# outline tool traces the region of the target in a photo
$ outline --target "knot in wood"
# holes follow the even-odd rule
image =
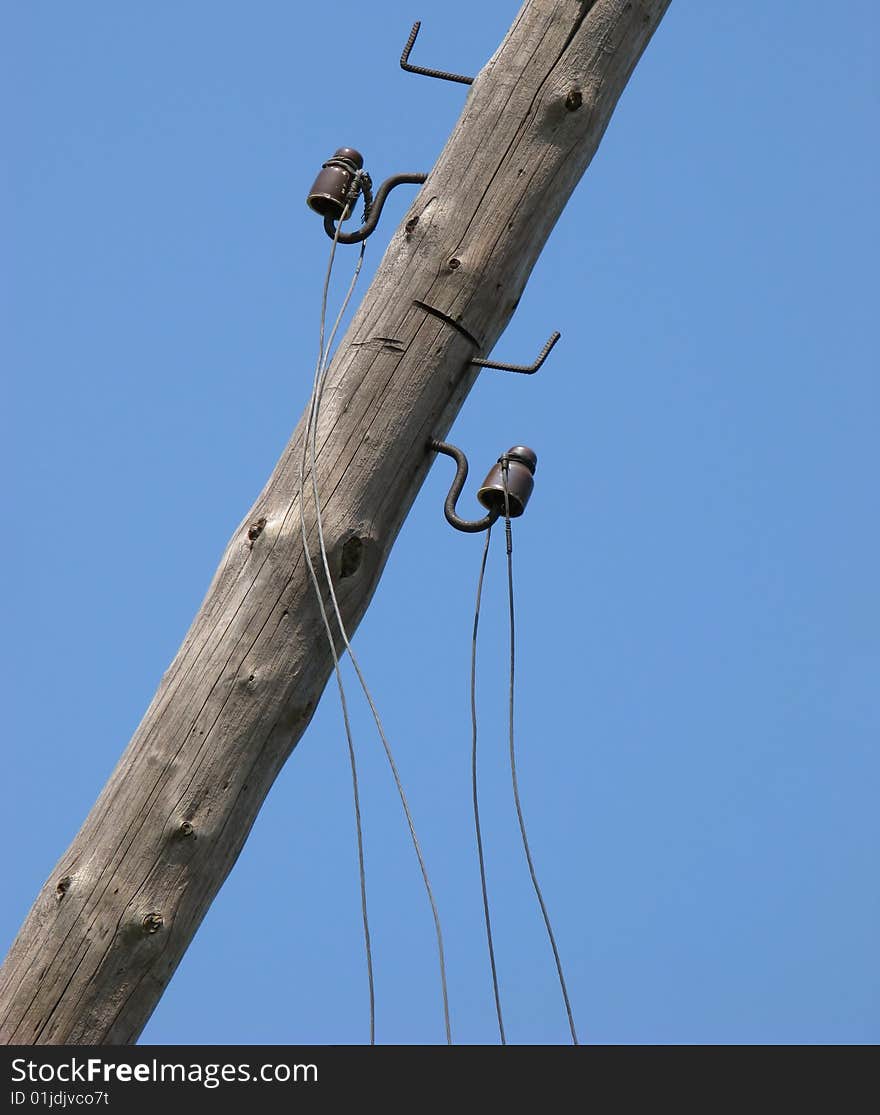
[[[248,533],[248,539],[252,542],[256,540],[265,528],[267,521],[266,517],[260,517],[249,526]]]
[[[164,918],[162,914],[158,912],[151,912],[144,916],[142,923],[142,927],[145,934],[150,935],[154,934],[160,930],[164,925]]]

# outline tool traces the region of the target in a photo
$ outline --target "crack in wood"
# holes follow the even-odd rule
[[[557,63],[563,56],[570,46],[581,27],[584,21],[590,13],[590,11],[595,4],[595,0],[582,0],[585,6],[583,11],[577,18],[557,58]]]
[[[379,336],[374,336],[365,341],[356,341],[352,342],[352,347],[369,347],[380,348],[402,354],[406,352],[406,346],[404,342],[398,338]]]
[[[420,300],[413,300],[413,305],[436,317],[454,329],[467,339],[479,350],[481,349],[480,343],[468,330],[452,317],[444,312]]]

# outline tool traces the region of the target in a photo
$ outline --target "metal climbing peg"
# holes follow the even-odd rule
[[[405,71],[457,83],[469,85],[473,83],[474,79],[468,76],[412,65],[409,61],[409,57],[419,32],[420,26],[420,21],[415,21],[400,58],[400,66]]]
[[[530,365],[523,365],[500,362],[479,358],[472,359],[470,363],[477,366],[522,374],[533,374],[538,371],[561,336],[561,332],[555,331],[550,337],[534,362]]]
[[[473,358],[468,362],[475,366],[529,375],[539,371],[549,354],[561,337],[561,332],[554,331],[532,364],[526,365],[501,362],[483,358]],[[458,321],[439,309],[422,300],[414,300],[413,304],[424,311],[463,333],[471,340],[475,347],[479,347],[478,341],[469,333],[463,329]]]

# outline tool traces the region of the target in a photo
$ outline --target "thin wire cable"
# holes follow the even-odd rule
[[[472,732],[472,779],[473,807],[485,923],[493,988],[501,1045],[507,1045],[506,1041],[499,990],[494,950],[482,838],[478,799],[477,760],[476,662],[477,656],[477,637],[483,584],[492,530],[491,525],[487,528],[477,586],[472,643],[470,685]]]
[[[501,458],[507,562],[509,614],[510,652],[509,691],[509,753],[515,806],[525,854],[531,878],[546,928],[555,961],[571,1034],[573,1045],[579,1045],[560,957],[548,912],[537,877],[527,836],[526,827],[519,794],[514,739],[515,629],[515,624],[511,526],[509,498],[509,461],[506,456]]]
[[[445,1031],[447,1044],[452,1044],[444,947],[438,909],[404,788],[376,706],[349,639],[341,614],[331,574],[324,536],[316,469],[318,415],[326,378],[329,350],[343,311],[341,311],[320,365],[313,394],[315,402],[309,442],[310,466],[320,553],[334,612],[344,644],[372,714],[401,801],[431,909],[437,941]]]
[[[323,532],[323,526],[316,477],[316,432],[317,420],[312,428],[310,461],[321,557],[334,611],[344,643],[375,722],[395,783],[401,801],[432,912],[437,940],[445,1028],[447,1044],[452,1044],[444,950],[439,914],[427,870],[402,781],[377,709],[366,681],[350,642],[342,617],[332,580]],[[318,405],[323,394],[323,381],[317,392]]]
[[[310,428],[315,420],[316,391],[325,356],[324,336],[329,286],[338,238],[334,237],[323,287],[321,308],[319,354],[310,402],[299,474],[299,512],[304,554],[333,659],[334,671],[338,686],[351,768],[356,827],[361,905],[369,991],[369,1012],[370,1044],[375,1046],[375,992],[371,941],[368,916],[365,861],[357,766],[347,701],[333,635],[324,605],[316,572],[308,549],[304,507],[305,482],[304,477]],[[354,288],[364,255],[362,248],[349,289],[328,343],[329,347]]]

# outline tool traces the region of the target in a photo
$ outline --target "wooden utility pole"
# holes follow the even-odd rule
[[[76,838],[41,890],[0,972],[0,1041],[19,1044],[128,1043],[136,1040],[240,851],[268,790],[311,718],[333,666],[303,556],[297,491],[305,423],[302,418],[265,488],[231,539],[195,620],[127,748]],[[469,360],[489,352],[513,313],[532,268],[566,201],[592,158],[626,82],[670,0],[526,0],[507,36],[470,88],[460,120],[387,251],[329,370],[318,430],[317,472],[327,544],[343,616],[351,633],[372,597],[395,538],[433,459],[427,440],[445,435],[477,375]],[[307,499],[306,517],[312,554],[317,552],[314,510]]]

